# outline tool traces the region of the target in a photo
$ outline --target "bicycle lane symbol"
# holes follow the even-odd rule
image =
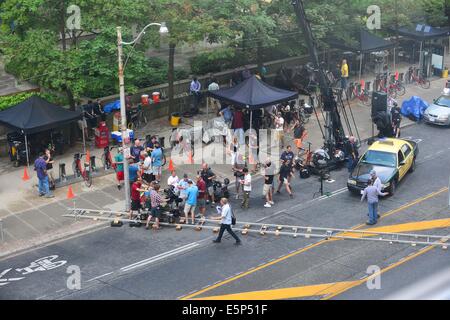
[[[22,268],[16,268],[15,272],[23,276],[31,274],[36,272],[45,271],[51,270],[63,266],[68,262],[65,260],[54,261],[58,259],[58,255],[52,255],[50,256],[44,257],[31,262],[29,266]],[[12,282],[19,281],[26,277],[18,277],[6,278],[5,276],[11,272],[12,268],[9,268],[0,273],[0,287],[8,284]]]

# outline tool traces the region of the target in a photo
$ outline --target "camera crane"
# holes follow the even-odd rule
[[[325,71],[319,61],[316,42],[313,36],[310,24],[306,16],[304,5],[302,0],[292,0],[291,2],[297,17],[298,23],[303,32],[308,48],[309,54],[315,69],[318,71],[319,86],[321,94],[321,99],[325,113],[325,120],[324,149],[328,150],[330,156],[335,153],[336,145],[342,145],[345,138],[344,130],[342,124],[338,109],[338,104],[334,95],[331,85],[327,79]],[[338,98],[342,103],[342,95]]]

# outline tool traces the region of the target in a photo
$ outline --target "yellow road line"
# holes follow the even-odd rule
[[[399,261],[383,269],[367,278],[356,281],[352,283],[348,282],[350,283],[346,286],[344,286],[339,290],[334,292],[323,298],[322,300],[328,300],[351,289],[364,283],[378,276],[411,260],[432,250],[436,246],[428,246],[414,254],[405,258],[405,259]]]
[[[445,219],[428,220],[424,221],[399,224],[391,225],[372,228],[366,229],[365,230],[372,232],[400,233],[416,231],[450,227],[450,218]],[[355,233],[350,232],[341,234],[344,236],[354,237],[356,238],[361,237],[365,237],[376,236],[376,234],[369,234]]]
[[[272,300],[283,299],[298,298],[330,294],[332,294],[350,286],[359,281],[351,281],[347,282],[342,282],[314,285],[286,288],[267,290],[247,292],[240,293],[206,297],[202,298],[196,298],[193,300]]]
[[[298,250],[287,255],[260,266],[238,275],[199,290],[181,298],[181,300],[185,300],[193,298],[199,295],[239,279],[263,269],[283,261],[289,258],[297,255],[307,251],[324,243],[330,242],[330,240],[321,240],[314,244],[304,248]],[[404,205],[398,208],[391,210],[384,214],[381,218],[384,218],[408,208],[440,194],[447,191],[449,187],[446,187],[441,189],[426,196],[419,198],[414,201]],[[366,224],[362,224],[350,229],[355,230],[359,229]]]

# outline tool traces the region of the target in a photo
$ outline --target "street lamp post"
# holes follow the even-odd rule
[[[132,42],[123,42],[122,39],[121,26],[117,27],[118,63],[119,86],[120,94],[121,127],[122,135],[122,144],[124,159],[123,163],[124,175],[125,206],[125,211],[129,211],[131,199],[130,198],[130,190],[129,167],[128,159],[126,157],[129,153],[127,148],[128,142],[127,123],[126,117],[125,96],[124,73],[124,68],[122,56],[123,56],[123,45],[134,45],[145,32],[146,29],[151,26],[160,26],[159,33],[162,35],[168,33],[168,29],[164,22],[162,23],[151,23],[146,26]]]

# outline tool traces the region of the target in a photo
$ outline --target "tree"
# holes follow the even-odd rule
[[[176,47],[184,43],[189,44],[193,44],[206,39],[211,42],[219,42],[230,37],[231,33],[228,26],[229,24],[225,17],[219,17],[214,14],[214,8],[218,5],[217,1],[211,0],[161,0],[152,4],[153,20],[165,21],[169,29],[168,41],[169,49],[168,82],[169,86],[168,90],[169,106],[170,113],[174,108],[173,102],[174,94],[174,59]]]
[[[43,87],[67,93],[72,109],[75,105],[75,100],[87,94],[100,95],[108,95],[118,91],[117,68],[117,49],[116,26],[123,25],[124,39],[132,37],[132,25],[136,23],[143,25],[147,21],[150,8],[146,0],[81,0],[77,2],[81,10],[81,30],[67,30],[65,25],[68,17],[66,12],[68,1],[52,0],[5,0],[0,6],[0,17],[2,21],[0,40],[4,45],[7,69],[21,79],[27,79]],[[138,85],[149,84],[149,73],[163,68],[163,62],[145,59],[144,54],[147,42],[134,48],[125,48],[125,55],[133,49],[133,53],[128,61],[125,77],[128,91],[134,91]],[[155,80],[162,83],[160,74]],[[14,29],[9,28],[14,21]],[[84,33],[87,37],[79,37]]]

